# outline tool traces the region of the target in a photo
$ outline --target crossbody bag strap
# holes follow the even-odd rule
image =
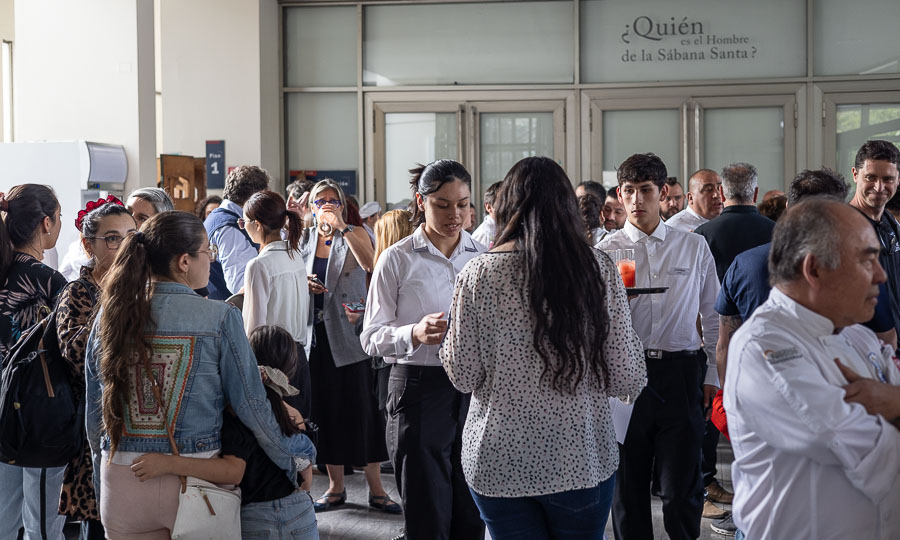
[[[152,388],[155,398],[163,411],[163,423],[166,429],[173,455],[178,456],[180,455],[177,445],[174,438],[174,433],[168,421],[168,403],[163,407],[163,401],[160,389],[156,378],[153,374],[150,363],[149,358],[144,357],[143,364],[146,376],[150,379]],[[179,476],[182,486],[182,493],[186,492],[186,478],[183,476]]]

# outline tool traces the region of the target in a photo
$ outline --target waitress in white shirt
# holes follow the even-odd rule
[[[246,231],[254,243],[261,245],[259,255],[248,263],[244,275],[244,295],[243,314],[245,330],[248,336],[257,327],[267,325],[279,326],[286,330],[298,344],[297,373],[288,374],[293,385],[300,390],[300,395],[285,397],[286,402],[300,411],[305,419],[310,415],[311,395],[309,368],[304,349],[306,340],[309,304],[309,291],[305,263],[299,251],[299,244],[302,231],[302,220],[296,213],[288,211],[284,199],[277,193],[266,190],[255,194],[243,205],[243,219],[238,220],[238,226]],[[282,240],[281,231],[286,228],[286,240]]]
[[[417,201],[413,223],[417,227],[413,234],[388,248],[378,259],[371,282],[360,343],[369,355],[382,356],[393,365],[388,388],[387,409],[389,415],[386,438],[404,508],[406,538],[410,540],[439,540],[452,538],[481,538],[484,534],[484,525],[468,490],[461,467],[462,431],[468,410],[469,396],[455,390],[442,367],[438,352],[448,324],[446,317],[451,304],[456,276],[467,262],[486,249],[461,228],[470,203],[470,175],[461,164],[451,160],[440,160],[412,170],[411,186]]]

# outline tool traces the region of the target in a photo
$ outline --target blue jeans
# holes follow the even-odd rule
[[[596,487],[531,497],[504,498],[483,496],[470,489],[481,516],[494,540],[526,539],[530,540],[551,539],[602,539],[609,514],[612,500],[615,474]]]
[[[25,540],[41,539],[41,468],[26,468],[0,463],[0,491],[3,495],[0,499],[0,539],[16,538],[20,527],[25,526]],[[47,468],[44,485],[45,525],[48,540],[62,540],[65,516],[59,515],[59,499],[65,467]]]
[[[318,540],[319,536],[313,503],[308,491],[297,491],[292,494],[278,500],[247,504],[241,508],[241,535],[244,540]]]

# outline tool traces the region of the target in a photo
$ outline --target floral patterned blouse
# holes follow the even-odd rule
[[[618,451],[612,424],[608,397],[636,398],[647,382],[642,343],[633,329],[625,290],[614,264],[605,254],[594,250],[607,291],[605,308],[609,317],[609,333],[603,347],[609,376],[609,387],[587,373],[572,395],[555,391],[543,373],[544,363],[533,347],[534,320],[525,290],[524,259],[520,252],[486,253],[470,261],[458,276],[449,318],[449,327],[440,352],[442,363],[457,390],[473,393],[463,434],[462,465],[467,484],[477,493],[491,497],[527,497],[595,487],[615,473],[618,465]]]
[[[0,358],[5,359],[9,349],[14,345],[23,332],[50,314],[54,307],[58,295],[66,283],[65,276],[29,255],[21,252],[14,252],[13,262],[8,271],[6,282],[0,289]]]

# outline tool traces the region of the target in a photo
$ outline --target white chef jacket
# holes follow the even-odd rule
[[[292,259],[288,253],[288,246],[286,241],[277,241],[264,246],[258,256],[247,264],[243,285],[245,293],[243,312],[245,330],[248,336],[255,328],[265,325],[277,325],[288,331],[296,342],[305,344],[307,340],[307,323],[310,298],[305,261],[299,251],[294,251]]]
[[[835,335],[832,321],[796,303],[776,287],[768,298],[741,327],[730,341],[724,400],[735,459],[731,468],[735,489],[733,508],[735,524],[751,539],[895,539],[900,538],[900,432],[883,417],[868,414],[860,404],[846,404],[841,386],[847,383],[834,362],[835,357],[862,376],[898,385],[900,377],[891,349],[880,342],[872,331],[860,325],[848,326]]]
[[[704,238],[699,235],[670,228],[666,222],[661,221],[649,237],[627,220],[623,228],[609,233],[596,247],[602,250],[630,248],[635,250],[635,287],[670,287],[665,293],[639,296],[630,302],[633,326],[646,349],[656,349],[673,352],[699,349],[702,345],[707,355],[707,369],[705,384],[718,386],[715,349],[718,337],[718,316],[714,308],[720,287],[715,268],[715,261]],[[699,313],[704,340],[698,334],[695,324]]]
[[[369,289],[360,342],[364,350],[372,356],[382,356],[386,362],[422,366],[442,366],[438,354],[441,345],[420,345],[413,348],[412,329],[425,315],[442,312],[448,317],[453,296],[456,277],[467,262],[487,249],[462,230],[460,241],[449,259],[433,245],[424,233],[422,225],[410,236],[396,243],[381,254],[374,269]]]
[[[701,225],[709,221],[709,220],[700,216],[691,209],[690,206],[686,206],[683,210],[677,213],[664,222],[668,225],[673,228],[687,232],[692,232]]]

